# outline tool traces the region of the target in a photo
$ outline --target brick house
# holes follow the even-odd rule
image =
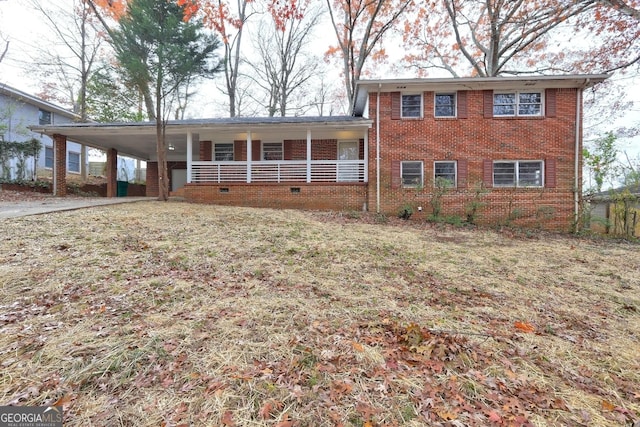
[[[376,122],[369,137],[373,156],[369,158],[369,170],[380,175],[371,181],[380,183],[378,191],[369,190],[368,205],[382,212],[393,213],[406,203],[423,208],[424,215],[429,215],[437,186],[440,192],[441,214],[466,217],[474,206],[482,205],[477,211],[477,221],[481,223],[515,223],[552,229],[569,229],[577,216],[581,197],[582,171],[582,90],[606,79],[607,75],[384,80],[359,82],[359,96],[355,114],[365,113],[368,104],[368,116]]]
[[[479,223],[509,222],[568,231],[577,215],[581,198],[582,90],[607,79],[607,75],[379,80],[359,81],[357,88],[357,98],[352,116],[203,119],[167,122],[167,135],[170,190],[194,202],[263,207],[346,210],[366,210],[394,215],[405,205],[423,209],[414,214],[417,219],[432,215],[435,202],[440,201],[442,215],[455,215],[465,218],[471,206],[481,206],[473,217]],[[118,152],[147,161],[147,196],[157,196],[157,163],[155,159],[155,124],[146,122],[91,124],[33,127],[34,131],[52,135],[62,148],[68,137],[107,151],[108,175]],[[115,179],[112,172],[109,185],[115,195]]]

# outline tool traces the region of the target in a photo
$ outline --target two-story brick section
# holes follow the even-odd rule
[[[388,213],[396,212],[405,203],[422,208],[425,216],[431,214],[434,194],[440,192],[441,215],[473,216],[474,205],[478,222],[487,224],[512,223],[568,230],[572,225],[579,210],[582,162],[582,94],[584,89],[607,79],[606,75],[510,77],[445,79],[416,79],[360,81],[355,114],[366,113],[375,121],[369,136],[369,160],[370,182],[367,202],[370,209]]]
[[[230,205],[280,208],[360,210],[396,215],[403,206],[410,205],[417,211],[412,218],[427,218],[439,203],[442,216],[472,217],[475,222],[486,224],[511,223],[568,231],[577,217],[581,200],[582,104],[583,90],[605,80],[607,75],[559,76],[382,80],[358,82],[354,110],[350,116],[193,119],[168,122],[166,126],[170,189],[189,201]],[[119,153],[147,161],[147,196],[158,196],[158,176],[154,122],[89,124],[31,127],[35,131],[54,136],[54,141],[62,145],[68,137],[85,144],[106,150],[109,168],[115,168],[114,158]],[[108,186],[116,186],[113,178]]]

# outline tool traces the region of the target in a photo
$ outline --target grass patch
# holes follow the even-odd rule
[[[489,230],[446,227],[363,214],[354,215],[249,209],[176,203],[142,202],[0,221],[0,404],[43,405],[65,398],[65,426],[104,425],[290,425],[294,426],[375,425],[630,425],[640,419],[640,269],[640,251],[637,245],[542,234],[533,239]]]

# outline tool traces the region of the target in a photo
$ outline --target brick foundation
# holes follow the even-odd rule
[[[366,201],[367,189],[366,184],[285,184],[248,184],[234,183],[232,184],[188,184],[184,187],[186,200],[199,203],[209,203],[222,205],[269,208],[281,208],[319,210],[355,211],[361,211]]]

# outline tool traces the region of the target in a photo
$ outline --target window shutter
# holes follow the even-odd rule
[[[397,160],[393,160],[391,166],[391,187],[392,189],[396,189],[400,188],[402,183],[401,174],[401,162]]]
[[[493,161],[488,159],[484,159],[483,162],[483,180],[486,187],[488,188],[493,186]]]
[[[483,93],[484,112],[484,116],[485,118],[489,118],[493,117],[493,90],[484,90]]]
[[[391,119],[393,120],[397,120],[401,119],[401,105],[402,101],[400,92],[392,92],[391,95]]]
[[[246,153],[243,153],[243,142],[246,146],[246,142],[240,141],[234,141],[234,160],[238,161],[242,160],[246,160]]]
[[[261,145],[260,140],[253,140],[252,143],[252,161],[260,161],[261,159]]]
[[[557,113],[556,99],[557,97],[557,89],[546,89],[545,94],[545,113],[546,117],[556,117]]]
[[[556,188],[557,185],[556,158],[547,158],[545,161],[545,187],[550,188]]]
[[[457,188],[467,188],[468,170],[468,161],[465,159],[457,159]]]
[[[457,117],[461,119],[465,119],[468,118],[467,97],[468,92],[466,91],[458,91],[457,94]]]

